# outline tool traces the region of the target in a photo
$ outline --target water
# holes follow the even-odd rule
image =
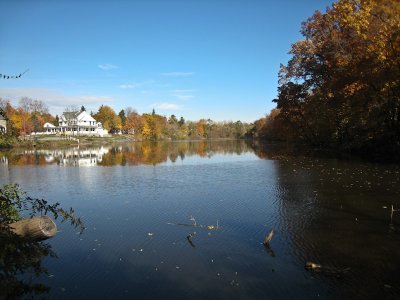
[[[51,288],[45,297],[51,299],[279,299],[297,299],[400,298],[400,292],[400,226],[400,212],[395,212],[390,220],[391,205],[400,209],[400,167],[393,165],[385,165],[298,156],[283,155],[283,149],[261,149],[255,151],[244,142],[214,142],[140,143],[92,148],[25,151],[0,154],[0,183],[18,182],[30,195],[61,203],[65,208],[72,206],[83,219],[87,228],[82,236],[71,226],[58,223],[59,233],[47,242],[57,254],[58,258],[44,257],[44,263],[50,274],[40,276],[38,280]],[[303,268],[308,260],[323,265],[322,272],[313,272]],[[268,250],[261,243],[271,228],[276,232]],[[181,226],[177,224],[194,224],[193,218],[204,227]],[[186,236],[196,233],[189,242]]]

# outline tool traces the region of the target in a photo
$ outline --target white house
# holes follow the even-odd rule
[[[96,121],[92,116],[85,111],[78,111],[76,112],[64,112],[59,119],[59,126],[55,126],[50,123],[45,123],[44,126],[45,132],[41,134],[53,134],[76,135],[90,135],[103,136],[108,134],[108,131],[103,128],[101,123]]]
[[[64,112],[59,119],[59,125],[57,128],[59,133],[70,135],[95,135],[102,136],[108,134],[108,131],[103,128],[101,123],[96,121],[92,116],[85,111],[79,111],[75,112]]]

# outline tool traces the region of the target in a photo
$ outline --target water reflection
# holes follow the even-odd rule
[[[400,231],[398,220],[391,222],[389,208],[391,204],[400,206],[400,179],[398,166],[348,162],[335,159],[323,159],[307,157],[292,157],[286,156],[276,164],[277,177],[278,205],[280,215],[279,228],[284,236],[285,244],[289,246],[287,252],[301,265],[308,261],[318,262],[335,278],[344,276],[344,282],[339,293],[335,283],[325,277],[320,279],[331,283],[329,293],[339,298],[343,295],[352,298],[371,298],[398,296],[400,292],[397,282],[398,270],[400,263],[400,254],[392,249],[398,249]],[[309,275],[324,277],[324,272]],[[340,270],[349,270],[346,274]]]
[[[255,299],[312,299],[320,297],[334,299],[375,298],[399,298],[400,292],[397,277],[400,255],[397,250],[400,245],[400,212],[396,212],[390,222],[390,207],[400,208],[400,179],[399,166],[372,164],[328,158],[313,157],[307,153],[292,150],[284,145],[271,145],[253,149],[243,141],[143,143],[125,144],[92,148],[39,151],[4,154],[4,165],[10,172],[0,172],[0,180],[16,179],[33,191],[42,191],[43,196],[74,206],[87,217],[88,230],[84,239],[74,239],[73,231],[51,241],[61,258],[48,266],[54,275],[48,283],[52,288],[49,298],[60,299],[86,298],[195,299],[223,299],[232,298]],[[219,231],[198,231],[189,244],[187,237],[194,229],[167,224],[187,222],[192,214],[203,224],[214,224],[219,219]],[[307,261],[314,261],[331,271],[351,269],[340,279],[305,270],[304,266]],[[272,228],[277,230],[269,249],[263,247],[262,242],[265,236]],[[89,168],[58,168],[57,165],[80,166],[79,159],[89,159],[88,165],[98,166]],[[26,168],[14,167],[23,162],[34,165],[55,165],[53,168],[32,167]],[[62,162],[62,154],[71,163]],[[134,168],[120,167],[142,165]]]
[[[92,148],[74,147],[75,148],[45,150],[45,149],[26,150],[14,151],[6,153],[0,153],[0,164],[5,165],[45,165],[56,164],[62,166],[75,166],[79,167],[90,166],[94,166],[101,162],[104,155],[109,152],[109,148],[103,147]]]
[[[49,244],[32,240],[22,239],[6,229],[0,228],[0,259],[1,263],[0,278],[0,299],[17,299],[35,295],[42,295],[48,293],[50,289],[49,286],[39,282],[36,282],[39,277],[48,274],[42,263],[45,257],[55,257],[56,255]]]
[[[246,153],[252,153],[250,146],[244,141],[234,141],[229,141],[210,142],[206,141],[186,142],[139,142],[131,144],[123,144],[111,146],[90,147],[86,146],[79,146],[71,148],[59,149],[14,150],[8,152],[0,153],[0,165],[48,165],[55,164],[61,166],[88,167],[95,166],[133,165],[148,164],[154,165],[167,162],[174,163],[187,157],[196,156],[204,158],[206,157],[210,158],[217,154],[235,154],[240,155]]]

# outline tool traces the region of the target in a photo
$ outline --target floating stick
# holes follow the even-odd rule
[[[273,228],[265,238],[263,243],[265,246],[269,245],[269,244],[272,239],[274,235],[274,230]]]

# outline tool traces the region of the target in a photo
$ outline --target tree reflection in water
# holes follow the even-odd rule
[[[59,203],[49,204],[46,200],[29,197],[16,185],[6,185],[0,188],[0,299],[17,299],[23,297],[43,294],[49,291],[49,287],[39,282],[41,275],[50,275],[42,263],[45,257],[56,257],[55,253],[52,249],[50,245],[44,242],[16,235],[10,228],[10,224],[23,218],[32,217],[36,215],[45,215],[49,214],[55,219],[61,217],[62,222],[67,221],[72,225],[80,229],[80,233],[84,231],[84,226],[80,218],[74,217],[74,209],[65,210],[60,207]]]
[[[0,231],[0,299],[15,299],[29,295],[38,295],[43,294],[49,291],[49,286],[34,281],[42,275],[48,275],[47,270],[43,267],[42,262],[45,257],[57,257],[49,244],[42,242],[24,239],[18,236],[3,227]]]
[[[143,142],[127,143],[118,145],[93,147],[89,146],[82,146],[70,148],[56,149],[40,149],[12,151],[5,153],[0,153],[0,164],[4,165],[8,164],[13,165],[49,165],[54,164],[62,166],[87,166],[140,165],[142,164],[155,165],[169,161],[173,163],[191,156],[207,157],[211,157],[217,154],[239,154],[253,152],[248,142],[241,140],[202,141],[162,142]]]

